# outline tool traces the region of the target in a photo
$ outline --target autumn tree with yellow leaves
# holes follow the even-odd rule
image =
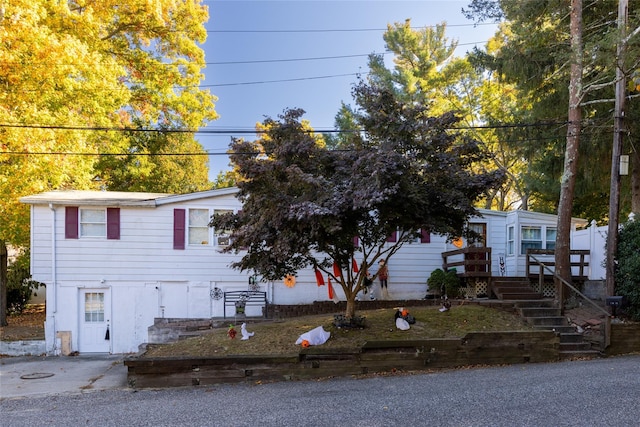
[[[98,1],[0,0],[0,219],[0,272],[0,289],[6,282],[6,245],[23,246],[29,242],[29,210],[18,201],[21,196],[56,189],[94,189],[185,192],[209,188],[207,158],[201,145],[195,140],[193,131],[217,117],[214,107],[215,96],[199,88],[205,63],[203,50],[198,46],[207,38],[204,24],[208,19],[208,9],[198,0],[104,0]],[[0,322],[6,325],[6,304],[1,304]],[[174,153],[201,154],[179,156]],[[4,290],[0,298],[6,302]]]

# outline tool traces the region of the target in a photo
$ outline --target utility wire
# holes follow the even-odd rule
[[[373,52],[369,53],[344,55],[338,55],[314,57],[290,58],[284,58],[257,60],[222,61],[206,62],[202,64],[208,66],[219,65],[238,65],[249,64],[272,63],[292,62],[315,61],[324,60],[343,59],[363,57],[367,57],[373,54],[376,55],[390,55],[394,52]],[[74,66],[79,64],[67,63],[55,63],[34,61],[30,61],[30,65],[55,66]],[[179,62],[178,63],[164,62],[158,65],[181,67],[187,66],[187,64]],[[458,43],[457,46],[466,46],[475,45],[483,43],[487,43],[487,41],[475,41],[477,42]],[[25,64],[20,62],[12,61],[0,61],[0,63],[7,65],[16,65],[20,66]]]
[[[220,87],[239,86],[252,85],[274,83],[292,82],[299,81],[303,81],[325,79],[341,77],[351,77],[361,75],[367,75],[370,73],[349,73],[345,74],[327,75],[321,76],[317,76],[297,78],[283,79],[272,80],[258,81],[249,82],[227,83],[220,84],[202,85],[197,86],[201,88],[214,87]]]
[[[207,33],[322,33],[345,32],[375,32],[386,31],[389,29],[385,27],[386,28],[371,28],[349,29],[304,29],[282,30],[280,29],[274,30],[207,30]],[[468,24],[445,24],[446,28],[459,27],[472,27],[492,25],[493,26],[498,25],[494,23],[470,23]],[[419,30],[436,27],[436,25],[428,25],[426,26],[421,26],[409,27],[413,30]]]
[[[0,128],[13,128],[36,129],[85,131],[104,131],[127,132],[141,132],[207,134],[263,134],[269,131],[253,129],[254,130],[235,128],[237,129],[170,129],[148,128],[118,127],[67,126],[63,125],[22,124],[14,123],[0,123]],[[555,122],[521,123],[487,125],[465,126],[459,126],[447,128],[449,130],[495,129],[540,127],[566,125],[567,121]],[[364,129],[345,130],[335,129],[314,129],[312,130],[302,130],[302,132],[309,133],[353,133],[364,132]]]

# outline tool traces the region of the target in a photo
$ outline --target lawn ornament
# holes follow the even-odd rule
[[[242,336],[241,340],[247,340],[255,334],[254,332],[248,332],[246,329],[246,323],[243,323],[241,326],[241,334]]]

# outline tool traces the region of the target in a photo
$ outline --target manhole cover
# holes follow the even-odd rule
[[[30,374],[26,374],[21,376],[20,378],[23,379],[41,379],[51,377],[55,375],[52,373],[32,373]]]

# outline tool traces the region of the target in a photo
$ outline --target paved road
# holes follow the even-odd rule
[[[266,384],[242,384],[205,387],[136,391],[120,386],[105,390],[52,394],[37,397],[3,398],[0,402],[0,423],[3,427],[38,426],[262,426],[439,426],[640,426],[640,355],[595,360],[468,369],[406,376],[377,376],[360,379],[345,378],[316,381],[285,382]]]

